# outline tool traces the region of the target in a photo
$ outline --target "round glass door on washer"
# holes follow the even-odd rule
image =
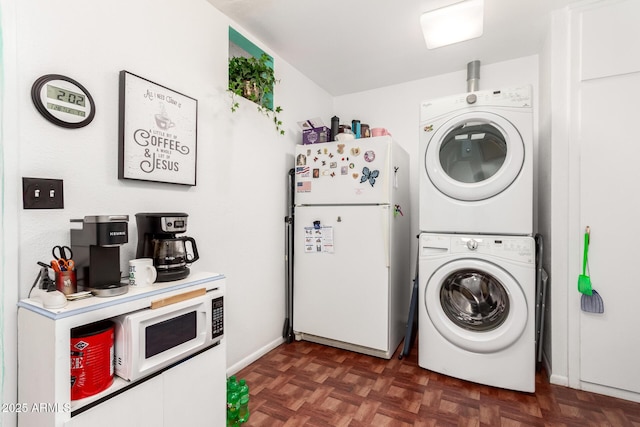
[[[422,103],[420,149],[420,229],[429,232],[515,234],[528,235],[532,233],[532,199],[533,195],[532,158],[532,113],[530,92],[527,87],[511,91],[487,91]]]
[[[440,235],[423,233],[420,237],[419,287],[420,291],[419,334],[419,366],[431,370],[478,383],[531,392],[535,381],[535,253],[533,239],[529,237],[482,236],[476,235]]]

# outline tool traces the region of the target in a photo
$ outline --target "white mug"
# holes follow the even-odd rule
[[[129,285],[139,287],[139,288],[152,285],[156,280],[157,276],[157,272],[153,264],[153,260],[150,258],[141,258],[139,259],[134,259],[129,261]]]

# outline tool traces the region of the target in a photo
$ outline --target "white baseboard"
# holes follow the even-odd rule
[[[228,367],[226,371],[228,377],[235,374],[269,352],[277,347],[284,342],[284,338],[279,338],[257,350],[243,359],[233,365]]]
[[[585,391],[596,393],[609,396],[616,398],[627,400],[635,402],[640,402],[640,393],[636,393],[631,391],[623,390],[615,388],[591,383],[583,381],[581,383],[581,389]]]
[[[549,378],[549,382],[552,384],[568,387],[569,387],[569,382],[568,377],[554,374],[551,374]]]
[[[548,358],[546,353],[543,353],[542,363],[545,369],[549,376],[549,382],[552,384],[568,387],[569,385],[569,381],[567,376],[558,375],[553,373],[550,361]]]

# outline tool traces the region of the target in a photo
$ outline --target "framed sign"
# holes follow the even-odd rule
[[[196,186],[197,100],[162,86],[123,70],[120,75],[119,138],[119,157],[118,178],[160,182]]]

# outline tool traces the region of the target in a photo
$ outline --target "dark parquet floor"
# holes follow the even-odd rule
[[[535,394],[509,391],[459,380],[420,368],[417,363],[417,347],[413,347],[409,355],[400,360],[401,345],[392,359],[386,360],[307,342],[302,341],[281,345],[235,375],[246,379],[250,389],[250,419],[244,426],[250,427],[265,426],[273,427],[284,426],[433,426],[501,426],[508,427],[531,426],[585,426],[640,427],[640,404],[550,384],[544,371],[537,372]]]

